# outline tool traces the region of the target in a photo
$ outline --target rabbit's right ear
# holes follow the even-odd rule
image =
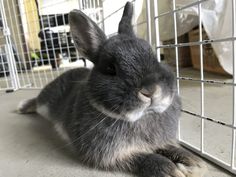
[[[97,61],[97,56],[99,48],[103,43],[106,39],[106,37],[102,30],[98,27],[96,23],[92,21],[89,17],[82,12],[78,10],[74,10],[69,13],[69,19],[70,29],[74,43],[80,54],[84,55],[86,57],[94,63],[98,62]]]

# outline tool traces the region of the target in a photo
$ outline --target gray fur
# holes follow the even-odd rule
[[[127,3],[123,17],[119,29],[119,34],[107,40],[104,34],[86,15],[79,11],[72,11],[70,14],[70,24],[72,28],[72,34],[79,50],[93,61],[95,65],[92,70],[83,68],[71,70],[63,74],[45,87],[34,101],[35,107],[40,107],[45,106],[48,111],[37,109],[38,114],[45,114],[54,124],[59,125],[60,132],[66,133],[67,138],[76,150],[79,159],[85,164],[95,167],[106,169],[117,169],[127,171],[143,177],[184,177],[183,165],[197,165],[202,163],[200,159],[196,158],[195,163],[189,164],[181,164],[181,162],[173,161],[172,157],[166,152],[162,154],[157,152],[164,149],[169,150],[170,145],[177,147],[176,135],[177,131],[178,119],[180,115],[181,103],[176,91],[175,84],[176,81],[173,74],[169,68],[157,62],[157,60],[149,45],[146,41],[136,38],[131,30],[126,31],[123,27],[127,26],[131,28],[131,21],[132,7],[131,3]],[[128,115],[136,111],[141,116],[136,119],[130,120]],[[180,159],[190,158],[182,154],[180,147],[179,153]],[[142,99],[138,96],[143,88],[146,89]],[[166,98],[171,98],[170,103],[160,104]],[[159,110],[158,105],[162,105],[162,110]]]

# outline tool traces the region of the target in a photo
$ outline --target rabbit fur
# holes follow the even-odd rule
[[[134,174],[141,177],[202,177],[206,170],[206,166],[202,160],[179,146],[176,137],[181,109],[181,102],[176,90],[176,80],[174,75],[168,67],[158,62],[148,42],[135,36],[131,23],[133,11],[132,3],[127,2],[125,6],[122,18],[119,24],[118,34],[112,37],[107,38],[102,30],[87,16],[82,12],[78,10],[73,10],[69,15],[70,27],[73,39],[78,51],[94,63],[94,69],[78,68],[66,72],[47,85],[40,93],[37,97],[21,102],[18,108],[19,112],[24,113],[29,113],[36,112],[52,122],[56,129],[62,136],[75,150],[81,162],[89,166],[109,170],[120,170]]]

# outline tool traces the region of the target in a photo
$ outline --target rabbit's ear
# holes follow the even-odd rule
[[[127,2],[124,8],[123,14],[121,20],[119,24],[118,33],[121,34],[125,34],[134,36],[134,33],[132,25],[132,20],[133,10],[133,6],[131,2]]]
[[[96,63],[99,48],[106,39],[106,37],[102,30],[98,27],[96,23],[92,21],[89,17],[82,12],[78,10],[74,10],[69,13],[69,19],[70,29],[75,45],[79,52],[79,53],[83,55],[89,59],[94,63]]]

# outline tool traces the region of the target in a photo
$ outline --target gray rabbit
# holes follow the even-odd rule
[[[69,15],[70,29],[76,46],[79,52],[91,60],[94,64],[94,68],[91,70],[84,68],[73,69],[63,74],[47,85],[36,98],[24,101],[20,103],[18,109],[20,113],[31,113],[36,112],[52,122],[56,129],[67,142],[76,150],[78,157],[82,163],[89,166],[107,170],[119,170],[134,174],[140,177],[202,177],[206,170],[206,166],[202,160],[191,153],[179,147],[176,137],[181,107],[181,103],[176,91],[176,80],[173,74],[169,68],[158,62],[149,44],[145,41],[136,37],[131,24],[133,9],[131,2],[127,2],[125,6],[122,18],[119,24],[118,34],[108,39],[98,26],[88,17],[82,12],[78,10],[73,10]]]

